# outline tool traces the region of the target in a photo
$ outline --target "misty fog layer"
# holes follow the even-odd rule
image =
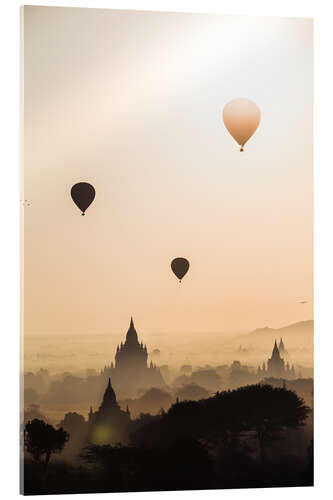
[[[242,382],[247,383],[257,373],[257,368],[270,357],[275,339],[283,338],[286,349],[285,360],[295,366],[295,376],[305,378],[312,378],[313,370],[313,321],[309,321],[287,326],[281,329],[259,328],[249,333],[224,333],[218,334],[206,333],[206,343],[201,342],[202,334],[175,335],[140,335],[148,347],[148,363],[152,362],[162,369],[165,385],[173,388],[168,396],[170,402],[155,408],[156,412],[162,407],[169,406],[180,386],[196,383],[209,393],[236,386],[230,379],[228,371],[234,361],[238,361],[249,372]],[[38,403],[53,416],[61,417],[63,412],[70,408],[87,416],[91,405],[97,405],[102,394],[104,379],[101,385],[90,382],[91,390],[86,389],[89,385],[75,386],[75,380],[86,380],[92,377],[97,377],[104,368],[114,362],[116,347],[124,338],[124,334],[111,335],[57,336],[45,338],[41,336],[31,337],[27,336],[25,340],[25,355],[24,370],[25,374],[31,372],[30,377],[25,376],[26,403]],[[219,377],[212,385],[201,377],[197,381],[191,372],[207,370],[216,370]],[[69,387],[73,386],[67,396],[62,384],[50,391],[52,381],[59,382],[66,379]],[[143,412],[152,410],[148,403],[141,402],[133,405]],[[39,382],[33,378],[41,369],[47,370],[47,382],[41,376]],[[118,399],[125,399],[129,395],[119,393]],[[71,381],[70,376],[76,378]],[[142,397],[142,393],[135,396]]]

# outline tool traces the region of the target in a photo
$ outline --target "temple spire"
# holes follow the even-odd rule
[[[99,410],[112,406],[116,406],[117,404],[116,400],[116,396],[111,384],[111,380],[109,376],[107,388],[104,393],[103,399],[100,407]]]
[[[282,337],[280,339],[279,348],[280,354],[285,354],[285,348]]]
[[[272,353],[272,357],[276,356],[280,357],[279,349],[278,348],[276,338],[275,341]]]
[[[124,343],[134,343],[132,342],[139,344],[138,340],[138,336],[134,325],[133,317],[131,315],[130,325],[126,335],[126,342]]]

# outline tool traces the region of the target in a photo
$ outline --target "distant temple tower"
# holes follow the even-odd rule
[[[295,378],[295,370],[293,365],[290,366],[289,362],[285,363],[284,359],[282,358],[281,354],[288,355],[284,345],[282,338],[280,339],[279,348],[277,345],[277,341],[275,340],[271,358],[268,359],[266,368],[265,363],[262,364],[262,367],[258,366],[257,374],[260,378],[264,377],[287,378]]]
[[[267,366],[267,371],[270,376],[276,377],[280,377],[284,374],[285,364],[283,358],[281,358],[279,350],[277,344],[276,339],[275,341],[271,358],[268,359]]]
[[[286,355],[288,354],[285,348],[282,338],[280,340],[279,347],[279,351],[281,355]]]

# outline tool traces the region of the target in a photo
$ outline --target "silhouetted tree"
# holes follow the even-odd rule
[[[131,491],[145,488],[142,481],[147,475],[148,470],[150,477],[155,460],[143,449],[125,446],[119,444],[115,446],[107,445],[88,445],[82,451],[81,456],[82,460],[91,466],[95,466],[95,470],[98,475],[100,485],[104,485],[105,491]]]
[[[57,427],[62,428],[66,431],[72,436],[73,434],[80,433],[82,428],[85,426],[85,420],[83,416],[75,412],[68,412],[70,413],[66,413],[63,419]]]
[[[131,422],[129,426],[129,430],[130,442],[136,446],[143,447],[151,447],[158,443],[160,439],[160,421],[167,414],[163,413],[153,416],[149,414],[145,414],[141,413],[139,418]]]
[[[211,487],[213,478],[213,468],[211,459],[207,450],[203,444],[198,440],[190,438],[180,438],[173,443],[162,452],[162,461],[164,472],[164,480],[162,486],[165,488],[178,490],[181,489],[205,489]]]
[[[52,425],[48,424],[41,420],[35,419],[26,424],[24,434],[26,451],[27,450],[36,461],[41,461],[41,457],[45,455],[45,464],[47,467],[52,453],[60,453],[69,438],[69,434],[61,428],[56,430]]]
[[[89,445],[83,451],[81,456],[85,462],[91,465],[96,465],[100,475],[100,482],[104,482],[106,487],[113,491],[134,491],[155,489],[159,490],[168,489],[185,489],[202,488],[210,486],[213,476],[212,462],[206,449],[196,440],[183,439],[176,442],[164,448],[142,448],[129,446]]]
[[[261,460],[265,461],[265,445],[275,439],[279,439],[281,431],[288,428],[297,428],[303,425],[309,413],[310,409],[305,404],[303,399],[298,397],[295,392],[284,388],[274,388],[269,385],[258,385],[260,384],[238,388],[240,389],[225,393],[218,393],[215,397],[216,400],[223,404],[223,401],[228,402],[226,410],[230,415],[235,423],[239,426],[240,431],[255,431],[259,444]]]
[[[24,411],[24,422],[26,423],[35,419],[43,420],[44,422],[49,423],[47,416],[42,413],[40,409],[40,405],[38,404],[30,404]]]
[[[258,440],[261,459],[264,460],[266,445],[273,440],[281,438],[281,431],[288,428],[296,428],[302,426],[310,410],[295,392],[281,388],[274,388],[268,385],[252,385],[225,392],[217,393],[214,397],[197,401],[190,401],[178,402],[172,406],[166,414],[161,416],[159,420],[150,421],[146,419],[143,425],[134,424],[135,430],[132,435],[133,443],[150,446],[157,442],[161,445],[177,441],[181,438],[198,439],[207,444],[227,448],[240,435],[254,433]]]
[[[78,456],[87,438],[89,430],[89,426],[85,420],[83,416],[75,412],[70,412],[65,414],[64,418],[61,421],[57,426],[57,428],[61,428],[68,432],[70,436],[70,441],[66,445],[63,452],[63,457],[67,459],[72,459]]]

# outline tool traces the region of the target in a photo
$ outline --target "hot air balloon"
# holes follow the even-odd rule
[[[243,152],[245,144],[255,132],[259,125],[261,117],[260,109],[253,101],[243,98],[238,98],[232,100],[226,104],[223,110],[223,121],[228,131],[241,147],[240,151]]]
[[[81,182],[74,185],[71,189],[71,196],[74,202],[77,206],[82,212],[82,216],[84,216],[87,209],[93,201],[95,197],[95,191],[94,187],[90,184],[85,182]]]
[[[180,280],[184,277],[188,270],[190,265],[188,260],[184,258],[179,257],[174,259],[173,259],[171,263],[171,268],[174,273],[179,280],[180,283],[182,281]]]

